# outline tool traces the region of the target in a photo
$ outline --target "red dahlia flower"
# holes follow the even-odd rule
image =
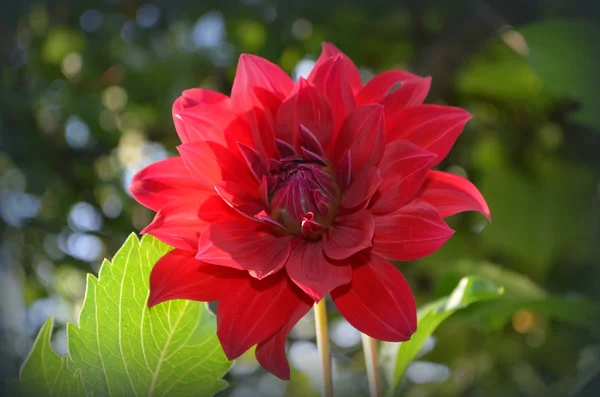
[[[218,336],[226,355],[232,360],[256,344],[256,357],[263,367],[281,378],[289,379],[289,367],[285,353],[285,341],[292,327],[317,302],[329,294],[342,315],[358,330],[378,340],[407,341],[416,330],[415,300],[403,275],[389,261],[411,261],[435,252],[454,233],[442,219],[461,211],[474,210],[490,215],[482,195],[469,181],[456,175],[430,170],[445,157],[471,115],[464,110],[447,106],[423,105],[431,80],[398,70],[385,71],[364,85],[353,62],[332,44],[324,44],[322,53],[308,78],[294,82],[277,66],[257,56],[242,54],[230,97],[204,89],[188,89],[173,105],[173,117],[182,145],[178,146],[179,155],[150,165],[135,176],[130,189],[135,199],[158,214],[143,231],[174,247],[152,268],[149,307],[171,299],[219,301],[217,316]]]

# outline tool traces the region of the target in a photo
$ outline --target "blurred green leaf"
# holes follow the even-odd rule
[[[68,53],[81,51],[84,47],[86,41],[84,36],[79,31],[63,27],[59,27],[50,31],[45,39],[43,49],[43,56],[46,61],[53,64],[59,64]]]
[[[488,280],[478,277],[465,277],[459,283],[450,296],[438,300],[418,310],[418,326],[416,332],[409,341],[401,343],[394,343],[386,342],[382,344],[381,349],[382,364],[388,381],[390,395],[392,395],[399,385],[409,364],[415,359],[428,337],[432,335],[438,326],[447,318],[458,310],[466,307],[474,302],[495,299],[499,298],[503,293],[503,288]]]
[[[581,20],[548,20],[531,24],[519,30],[527,42],[529,63],[535,70],[549,91],[583,102],[580,110],[574,114],[574,120],[600,128],[600,114],[597,110],[597,106],[600,101],[600,54],[598,50],[600,46],[600,29],[595,21],[579,19]]]
[[[226,382],[220,379],[230,367],[217,339],[215,318],[207,310],[204,303],[191,301],[168,301],[149,310],[146,304],[149,291],[149,275],[153,264],[171,248],[146,234],[140,242],[135,235],[130,235],[111,263],[104,261],[97,279],[89,274],[86,294],[79,321],[79,327],[69,324],[67,328],[70,360],[70,367],[80,371],[87,391],[97,396],[119,395],[128,396],[150,395],[173,396],[210,396],[226,387]]]
[[[67,366],[67,357],[60,358],[53,350],[51,346],[51,340],[53,324],[53,318],[49,318],[44,324],[40,330],[31,350],[21,369],[19,383],[15,385],[17,389],[16,394],[29,397],[46,397],[50,396],[63,397],[85,397],[86,394],[79,371],[72,372]]]
[[[312,387],[310,377],[306,374],[302,372],[296,370],[292,370],[291,378],[287,384],[285,395],[285,397],[320,397],[320,392],[316,390]]]

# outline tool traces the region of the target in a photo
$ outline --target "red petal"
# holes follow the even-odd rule
[[[372,254],[366,262],[354,268],[351,284],[335,289],[331,294],[336,307],[348,322],[360,331],[378,340],[397,342],[409,340],[417,327],[417,315],[414,297],[408,284],[400,271],[387,261]]]
[[[286,269],[289,276],[303,291],[316,301],[320,300],[334,289],[349,282],[352,274],[352,270],[349,264],[335,264],[327,260],[323,253],[323,241],[311,242],[304,240],[297,240],[292,247],[289,258],[286,264]]]
[[[197,88],[190,89],[184,90],[181,96],[178,100],[180,101],[180,107],[187,108],[195,106],[199,104],[213,104],[224,103],[228,104],[230,98],[219,92],[205,89]]]
[[[261,280],[251,278],[240,286],[233,289],[219,302],[217,314],[217,333],[226,356],[231,360],[237,358],[252,346],[268,338],[283,327],[288,324],[300,306],[307,304],[307,297],[289,280],[284,271],[271,277]]]
[[[373,196],[379,187],[382,181],[380,170],[376,167],[371,167],[371,168],[358,174],[343,197],[342,203],[341,205],[343,212],[347,212],[366,207]]]
[[[426,256],[438,250],[455,232],[447,226],[435,208],[426,202],[415,200],[407,205],[393,212],[380,216],[375,216],[375,229],[372,252],[377,255],[390,260],[407,261],[418,259]]]
[[[293,88],[293,83],[290,77],[276,65],[258,56],[243,54],[240,57],[231,94],[232,107],[237,113],[246,117],[252,133],[255,148],[262,153],[272,157],[275,153],[274,141],[275,137],[275,119],[277,111],[283,99],[287,97]]]
[[[252,194],[257,194],[258,190],[258,183],[249,170],[247,165],[243,163],[239,157],[235,156],[225,147],[214,142],[203,141],[179,145],[177,148],[180,153],[184,163],[190,174],[206,187],[211,190],[215,184],[225,181],[233,181],[242,187],[248,192]]]
[[[352,90],[352,86],[345,72],[345,57],[338,55],[321,63],[317,62],[308,78],[309,82],[313,83],[327,100],[331,109],[333,120],[333,138],[339,129],[347,115],[356,107],[355,98]],[[330,142],[331,147],[335,139]]]
[[[303,125],[311,131],[325,148],[329,140],[332,132],[333,124],[331,110],[326,100],[315,86],[301,77],[290,94],[283,102],[280,107],[277,116],[277,124],[276,137],[288,143],[298,151],[299,145],[299,126]]]
[[[245,279],[249,278],[247,273],[205,263],[194,258],[195,252],[176,249],[167,253],[154,265],[150,277],[150,295],[148,301],[148,308],[163,302],[175,299],[186,299],[205,302],[218,300],[227,295]]]
[[[335,153],[334,160],[339,161],[345,153],[350,148],[352,164],[351,165],[352,173],[355,174],[362,170],[376,165],[380,160],[385,148],[384,121],[383,106],[376,104],[369,104],[355,109],[346,119],[343,124],[335,141]]]
[[[291,236],[278,237],[270,233],[262,224],[243,219],[229,220],[213,223],[202,235],[198,244],[198,252],[196,258],[212,264],[240,269],[248,270],[252,276],[261,279],[275,273],[283,267],[290,253]]]
[[[482,213],[491,221],[491,216],[489,208],[484,198],[475,186],[468,180],[460,176],[448,173],[436,171],[430,171],[424,184],[418,196],[421,199],[433,205],[438,211],[441,217],[445,217],[466,211],[476,211]]]
[[[179,198],[168,203],[159,210],[154,219],[147,227],[142,230],[142,234],[148,234],[152,235],[168,245],[185,250],[196,251],[200,234],[207,228],[209,224],[218,220],[226,219],[232,216],[232,211],[223,201],[220,197],[211,192],[202,192],[202,194]]]
[[[399,208],[413,199],[423,184],[428,172],[435,160],[437,156],[429,151],[422,149],[418,146],[407,141],[397,141],[388,145],[379,165],[383,181],[380,186],[376,196],[372,201],[371,211],[375,213],[385,213],[393,211]]]
[[[232,208],[242,215],[252,220],[255,220],[255,216],[265,210],[264,203],[248,193],[234,182],[222,182],[215,185],[214,188],[221,198]]]
[[[353,94],[355,96],[361,91],[363,86],[361,77],[358,69],[350,58],[342,52],[334,45],[327,42],[322,42],[322,52],[313,68],[314,73],[319,73],[320,67],[330,59],[338,56],[341,57],[343,64],[343,71],[350,86]]]
[[[404,109],[395,113],[387,122],[386,131],[386,137],[388,143],[398,140],[407,140],[438,155],[433,165],[437,164],[445,158],[471,116],[466,110],[454,107],[434,105],[420,105]]]
[[[290,369],[285,350],[287,339],[290,331],[296,324],[311,308],[314,303],[311,298],[306,299],[299,304],[290,321],[282,328],[273,335],[264,341],[258,343],[255,354],[257,360],[261,366],[281,379],[286,380],[290,380]]]
[[[195,194],[199,190],[206,189],[190,176],[181,158],[179,157],[172,157],[154,163],[139,171],[133,178],[129,190],[135,199],[143,205],[155,211],[157,211],[166,204],[179,197],[185,197]]]
[[[372,240],[375,226],[373,216],[370,211],[363,209],[354,213],[345,215],[338,218],[333,226],[328,230],[323,239],[323,250],[326,256],[335,260],[342,260],[347,258],[364,249],[372,246]]]

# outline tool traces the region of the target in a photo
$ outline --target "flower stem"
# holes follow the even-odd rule
[[[324,298],[314,305],[316,336],[318,349],[321,357],[323,376],[323,382],[322,397],[333,397],[332,365],[329,336],[328,331],[326,302]]]
[[[362,341],[368,379],[370,393],[370,397],[381,397],[383,396],[380,370],[378,365],[377,352],[377,345],[376,340],[365,334],[362,334]]]

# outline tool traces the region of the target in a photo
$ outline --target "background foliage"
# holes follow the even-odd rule
[[[457,215],[449,221],[458,232],[441,251],[421,261],[398,264],[413,286],[420,306],[449,294],[464,275],[478,275],[505,287],[502,298],[474,303],[445,320],[426,343],[419,359],[408,367],[399,387],[409,396],[592,396],[600,387],[600,334],[594,304],[600,297],[600,183],[600,84],[599,29],[600,3],[582,0],[437,0],[348,0],[291,2],[270,0],[82,1],[5,2],[0,13],[0,237],[0,363],[3,379],[15,377],[37,333],[51,314],[55,319],[52,343],[57,353],[66,353],[65,322],[76,322],[83,302],[86,272],[96,273],[103,257],[112,258],[132,230],[139,230],[149,222],[153,214],[135,203],[125,190],[132,175],[143,166],[175,153],[177,139],[170,115],[171,104],[184,88],[199,86],[229,92],[239,52],[254,52],[278,63],[294,76],[303,75],[319,53],[321,40],[332,41],[356,61],[366,79],[381,70],[400,67],[434,78],[428,102],[463,106],[475,115],[441,169],[469,176],[481,188],[492,209],[493,224],[476,214]],[[294,331],[290,351],[294,379],[286,385],[258,368],[251,353],[239,360],[227,376],[231,386],[223,395],[308,396],[314,392],[316,353],[309,315]],[[364,395],[366,388],[358,334],[332,310],[332,331],[337,391]]]

